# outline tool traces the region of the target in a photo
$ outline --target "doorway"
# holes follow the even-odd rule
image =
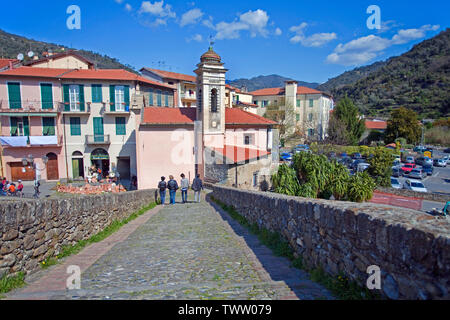
[[[110,167],[110,162],[109,155],[107,151],[101,148],[99,148],[94,150],[91,154],[91,159],[92,165],[96,167],[97,169],[100,168],[102,172],[102,177],[105,178],[109,175]]]
[[[12,181],[16,181],[20,180],[25,181],[33,181],[35,177],[35,173],[33,168],[31,167],[33,166],[24,166],[22,162],[11,162],[13,163],[8,163],[10,167],[11,171],[11,177]]]
[[[74,151],[72,155],[72,167],[73,179],[84,179],[84,163],[83,154],[78,151]]]
[[[129,181],[131,177],[130,170],[130,158],[128,157],[119,157],[117,163],[117,170],[120,175],[120,179]]]
[[[48,159],[47,168],[47,180],[59,180],[59,175],[58,162],[57,155],[53,153],[49,153],[46,155]]]

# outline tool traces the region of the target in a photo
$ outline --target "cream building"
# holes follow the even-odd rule
[[[268,106],[279,106],[287,109],[286,114],[288,115],[287,124],[289,128],[288,133],[293,134],[297,131],[301,133],[307,141],[324,140],[328,129],[329,117],[330,112],[333,108],[333,98],[327,94],[314,89],[300,86],[294,81],[287,81],[284,88],[267,88],[250,92],[253,96],[253,103],[257,105],[257,114],[263,116],[266,112]]]

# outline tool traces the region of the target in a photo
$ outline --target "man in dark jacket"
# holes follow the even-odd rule
[[[161,180],[158,185],[158,188],[160,192],[161,204],[162,205],[164,206],[165,204],[165,198],[166,194],[167,184],[165,180],[165,176],[161,177]]]
[[[176,192],[179,189],[177,181],[175,181],[173,176],[171,175],[170,174],[169,179],[170,179],[167,184],[167,188],[169,189],[170,200],[170,204],[175,204]]]
[[[197,174],[196,178],[194,179],[192,184],[192,188],[194,192],[195,202],[196,202],[200,203],[201,195],[201,191],[203,188],[202,180],[200,178],[200,174]]]

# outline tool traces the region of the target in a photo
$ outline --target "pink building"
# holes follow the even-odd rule
[[[35,77],[26,75],[18,76],[14,74],[14,70],[5,71],[0,73],[0,107],[2,162],[2,175],[11,181],[24,180],[34,180],[36,172],[41,179],[50,180],[57,180],[67,177],[64,164],[64,154],[61,117],[59,110],[59,101],[61,101],[61,86],[54,78],[56,74],[61,74],[62,70],[56,69],[45,69],[40,75]],[[26,166],[22,163],[25,157],[29,160]],[[35,164],[33,169],[31,156]]]

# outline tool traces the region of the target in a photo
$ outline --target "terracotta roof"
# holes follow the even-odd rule
[[[161,70],[149,68],[142,68],[141,71],[146,70],[155,73],[161,77],[167,79],[172,79],[185,81],[192,82],[196,83],[196,76],[194,76],[183,74],[172,72]]]
[[[163,125],[164,124],[168,125],[172,125],[179,124],[177,125],[188,124],[193,124],[196,119],[196,108],[170,108],[152,107],[144,108],[143,120],[142,123],[145,124]]]
[[[47,68],[37,68],[25,66],[17,68],[0,72],[0,76],[16,76],[37,77],[41,77],[58,78],[64,74],[73,70],[69,69],[65,69]]]
[[[253,125],[251,124],[258,125],[276,125],[277,123],[275,122],[255,114],[244,111],[238,108],[226,108],[225,119],[226,117],[226,124],[230,125],[232,124],[243,125],[241,124]]]
[[[265,96],[274,95],[278,95],[284,92],[284,88],[267,88],[263,89],[260,89],[249,93],[252,94],[254,96]]]
[[[251,92],[249,93],[255,96],[264,96],[277,95],[284,94],[285,90],[285,88],[264,88],[266,89],[262,89]],[[297,94],[325,94],[320,91],[306,87],[302,86],[298,86],[297,89]]]
[[[13,76],[42,77],[65,79],[81,79],[86,80],[90,79],[101,80],[114,80],[137,81],[161,87],[173,89],[175,87],[150,80],[141,76],[135,74],[123,69],[65,69],[45,68],[25,67],[21,67],[11,70],[7,70],[3,72],[0,72],[0,76],[4,75]]]
[[[214,151],[219,153],[225,157],[227,163],[236,163],[243,162],[247,160],[251,160],[266,156],[270,154],[270,152],[265,150],[253,149],[242,147],[226,145],[225,144],[224,148],[213,148]]]
[[[385,130],[387,127],[387,122],[385,121],[376,121],[366,120],[365,123],[366,128],[368,129]]]
[[[248,103],[240,101],[237,101],[235,105],[239,107],[239,106],[248,107],[256,108],[259,106],[257,105],[252,103]]]
[[[12,62],[12,64],[15,64],[19,62],[19,60],[13,59],[0,59],[0,69],[5,68],[3,67],[8,67],[10,62]]]
[[[143,123],[146,124],[162,125],[166,124],[168,125],[181,124],[193,124],[196,119],[196,108],[172,108],[152,107],[144,108]],[[225,113],[226,125],[276,125],[277,123],[254,114],[236,108],[234,109],[226,108]]]

